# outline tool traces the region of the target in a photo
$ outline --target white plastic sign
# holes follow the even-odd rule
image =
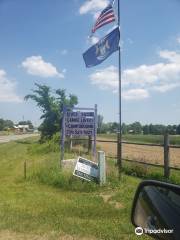
[[[84,158],[80,157],[79,156],[74,170],[73,175],[88,181],[98,181],[99,177],[99,169],[98,164]]]

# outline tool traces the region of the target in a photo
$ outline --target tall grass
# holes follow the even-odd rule
[[[72,171],[67,171],[62,169],[57,165],[56,165],[52,162],[50,163],[52,163],[50,167],[48,167],[49,164],[44,163],[43,165],[38,168],[29,175],[28,180],[51,186],[60,189],[68,191],[86,192],[90,192],[97,191],[99,187],[96,183],[92,182],[87,182],[72,175]]]
[[[157,180],[161,181],[168,182],[180,185],[180,171],[178,170],[171,170],[169,179],[165,178],[164,175],[163,168],[151,166],[141,164],[132,162],[133,163],[123,161],[123,169],[124,173],[129,175],[138,177],[144,179],[150,179]]]

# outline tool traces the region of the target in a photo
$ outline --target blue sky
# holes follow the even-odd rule
[[[61,88],[67,89],[67,93],[72,93],[78,96],[80,107],[91,107],[98,103],[98,112],[104,116],[104,121],[118,121],[118,79],[117,75],[118,53],[116,52],[100,65],[86,69],[81,54],[100,38],[104,36],[115,24],[110,24],[98,30],[90,42],[88,38],[95,19],[100,11],[107,5],[108,0],[35,0],[28,1],[20,0],[0,0],[0,102],[0,118],[11,119],[16,122],[25,119],[30,120],[37,126],[40,122],[39,118],[41,113],[33,101],[24,102],[22,98],[34,88],[34,83],[47,84],[54,89]],[[176,124],[180,123],[180,31],[179,25],[180,21],[180,0],[121,0],[121,45],[122,67],[122,121],[129,123],[135,121],[139,121],[143,123],[151,123]],[[117,14],[117,0],[114,7]]]

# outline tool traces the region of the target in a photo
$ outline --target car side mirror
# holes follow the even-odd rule
[[[180,240],[180,186],[157,181],[143,181],[138,187],[135,195],[133,205],[132,207],[131,220],[134,226],[136,227],[135,232],[138,235],[147,234],[156,239],[169,240]]]

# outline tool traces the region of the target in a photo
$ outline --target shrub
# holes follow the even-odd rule
[[[144,165],[138,164],[136,164],[132,163],[131,166],[127,165],[123,166],[123,168],[124,172],[130,175],[140,177],[144,177],[148,175],[148,167]]]

